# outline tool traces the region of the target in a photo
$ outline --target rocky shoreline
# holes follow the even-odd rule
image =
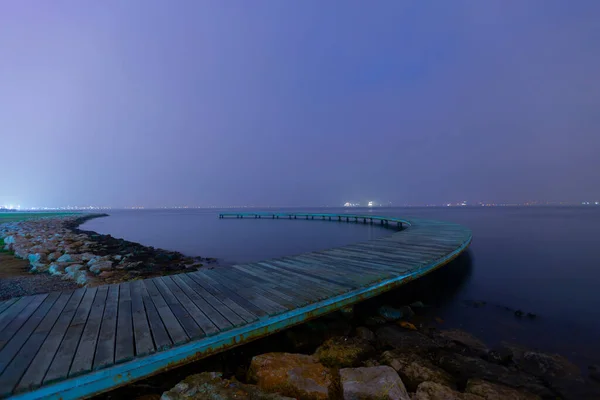
[[[150,378],[97,398],[103,400],[130,397],[141,400],[196,400],[203,399],[282,400],[286,399],[317,400],[333,399],[338,400],[487,400],[511,399],[516,400],[555,399],[580,400],[600,398],[600,385],[595,370],[583,371],[564,357],[504,342],[492,347],[464,330],[446,328],[421,301],[399,308],[374,302],[321,318],[260,340],[161,375],[157,378]]]
[[[159,249],[89,231],[85,231],[78,228],[81,224],[90,219],[107,216],[107,214],[89,214],[83,215],[57,216],[0,224],[0,237],[3,242],[3,250],[19,258],[27,260],[30,273],[35,274],[38,280],[46,281],[52,277],[71,281],[56,290],[81,286],[94,286],[183,272],[200,268],[206,259],[187,257],[180,253]],[[0,293],[0,299],[12,297],[11,293]],[[25,290],[21,290],[18,295],[34,294]],[[30,277],[22,276],[18,282],[25,281]]]

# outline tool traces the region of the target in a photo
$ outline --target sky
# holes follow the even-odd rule
[[[399,205],[467,201],[523,202],[530,200],[569,201],[600,200],[600,1],[585,1],[381,1],[200,1],[110,0],[99,2],[37,0],[25,2],[0,2],[0,202],[34,206],[95,205],[116,206],[218,206],[229,205],[330,206],[369,200]]]

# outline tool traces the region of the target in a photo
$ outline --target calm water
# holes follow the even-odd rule
[[[449,270],[454,280],[448,278],[440,306],[434,310],[450,326],[462,327],[475,333],[491,344],[504,340],[563,354],[582,365],[600,363],[600,273],[598,258],[600,247],[600,207],[540,208],[388,208],[368,210],[351,210],[355,212],[438,219],[460,223],[472,229],[474,238],[468,254]],[[84,224],[83,228],[194,256],[215,257],[228,263],[246,262],[322,249],[375,238],[391,232],[377,226],[349,224],[324,221],[246,219],[219,220],[217,210],[183,210],[155,211],[113,211],[110,217],[92,220]],[[534,313],[539,317],[533,320],[516,318],[506,307]],[[486,301],[486,306],[475,308],[468,304],[472,301]],[[347,209],[328,209],[323,212],[347,212]],[[304,209],[299,211],[319,212],[324,210]]]

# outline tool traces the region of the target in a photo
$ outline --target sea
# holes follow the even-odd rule
[[[563,355],[586,369],[590,365],[600,365],[600,206],[562,207],[540,207],[505,207],[343,208],[264,209],[259,211],[351,213],[434,219],[461,223],[473,231],[473,241],[468,251],[452,263],[443,268],[443,274],[423,283],[413,295],[430,307],[439,321],[443,321],[443,328],[460,328],[472,333],[493,347],[505,342]],[[213,209],[176,209],[172,210],[133,210],[111,211],[109,216],[88,221],[81,228],[159,248],[181,252],[186,255],[216,258],[220,265],[251,262],[329,248],[377,238],[392,232],[379,226],[317,220],[257,219],[218,219],[218,213],[236,211]]]

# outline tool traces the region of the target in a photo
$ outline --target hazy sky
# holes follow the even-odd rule
[[[0,11],[0,204],[12,202],[27,206],[85,204],[120,206],[205,205],[337,205],[346,201],[375,200],[397,204],[452,201],[600,200],[600,1],[340,1],[234,1],[182,0],[48,1],[1,1]]]

